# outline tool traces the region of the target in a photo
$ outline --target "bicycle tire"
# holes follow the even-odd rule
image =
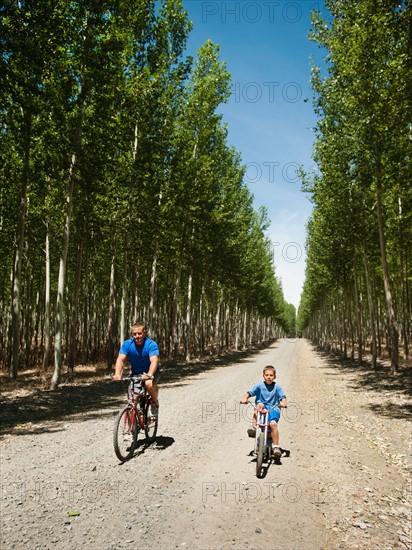
[[[259,478],[261,475],[263,463],[264,453],[265,442],[264,439],[264,435],[265,434],[261,433],[258,438],[257,451],[256,475]]]
[[[152,420],[150,413],[150,405],[151,403],[149,399],[145,404],[144,413],[144,421],[146,441],[149,444],[155,440],[157,432],[158,426],[158,415]]]
[[[120,461],[124,462],[132,457],[136,446],[138,430],[138,423],[133,409],[129,404],[119,412],[115,420],[114,426],[113,439],[115,454]],[[130,437],[126,439],[126,436],[132,436]]]

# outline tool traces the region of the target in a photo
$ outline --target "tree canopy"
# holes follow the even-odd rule
[[[217,45],[206,41],[193,60],[184,54],[191,24],[180,0],[100,2],[7,0],[1,5],[0,55],[2,180],[0,196],[1,222],[0,258],[1,362],[14,379],[22,367],[37,366],[46,369],[54,363],[52,387],[58,386],[64,362],[71,371],[77,363],[105,359],[109,367],[132,319],[143,318],[167,357],[174,358],[240,348],[290,331],[293,319],[276,274],[266,230],[266,212],[253,209],[253,197],[244,182],[244,170],[239,153],[227,142],[227,129],[217,108],[229,98],[231,78]]]

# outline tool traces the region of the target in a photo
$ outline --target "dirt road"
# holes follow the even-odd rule
[[[1,549],[85,549],[98,550],[131,548],[172,549],[287,549],[291,550],[377,548],[411,548],[410,403],[399,382],[360,369],[336,366],[316,352],[306,340],[275,342],[270,348],[239,357],[238,361],[196,372],[196,368],[165,372],[161,392],[161,405],[158,436],[155,445],[140,451],[128,462],[120,465],[114,454],[112,442],[113,416],[125,399],[125,389],[108,382],[90,388],[88,398],[82,394],[73,395],[66,409],[51,419],[47,412],[51,402],[37,408],[32,423],[19,432],[15,430],[2,438]],[[289,405],[280,422],[281,446],[290,450],[290,456],[268,467],[262,479],[256,479],[254,458],[250,454],[254,441],[246,436],[252,410],[238,403],[245,391],[261,378],[262,367],[273,363],[277,369],[277,379],[287,394]],[[100,391],[101,405],[96,406]]]

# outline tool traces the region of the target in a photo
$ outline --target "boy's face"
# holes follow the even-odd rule
[[[264,382],[269,385],[273,384],[274,381],[276,377],[275,373],[271,370],[268,370],[263,373]]]

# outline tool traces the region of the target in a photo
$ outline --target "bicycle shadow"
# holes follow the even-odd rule
[[[135,459],[147,452],[153,451],[163,450],[169,447],[174,444],[175,440],[173,437],[165,436],[157,436],[152,443],[147,443],[145,439],[138,439],[136,443],[135,449],[133,455],[127,460],[123,462],[119,462],[119,466],[125,464],[131,460]]]
[[[272,464],[276,466],[282,466],[283,464],[281,459],[290,457],[290,450],[284,449],[282,447],[282,453],[281,457],[276,457],[272,456],[264,460],[262,467],[261,473],[258,479],[264,479],[267,475]],[[251,463],[257,463],[257,458],[253,450],[247,455],[254,457]]]

